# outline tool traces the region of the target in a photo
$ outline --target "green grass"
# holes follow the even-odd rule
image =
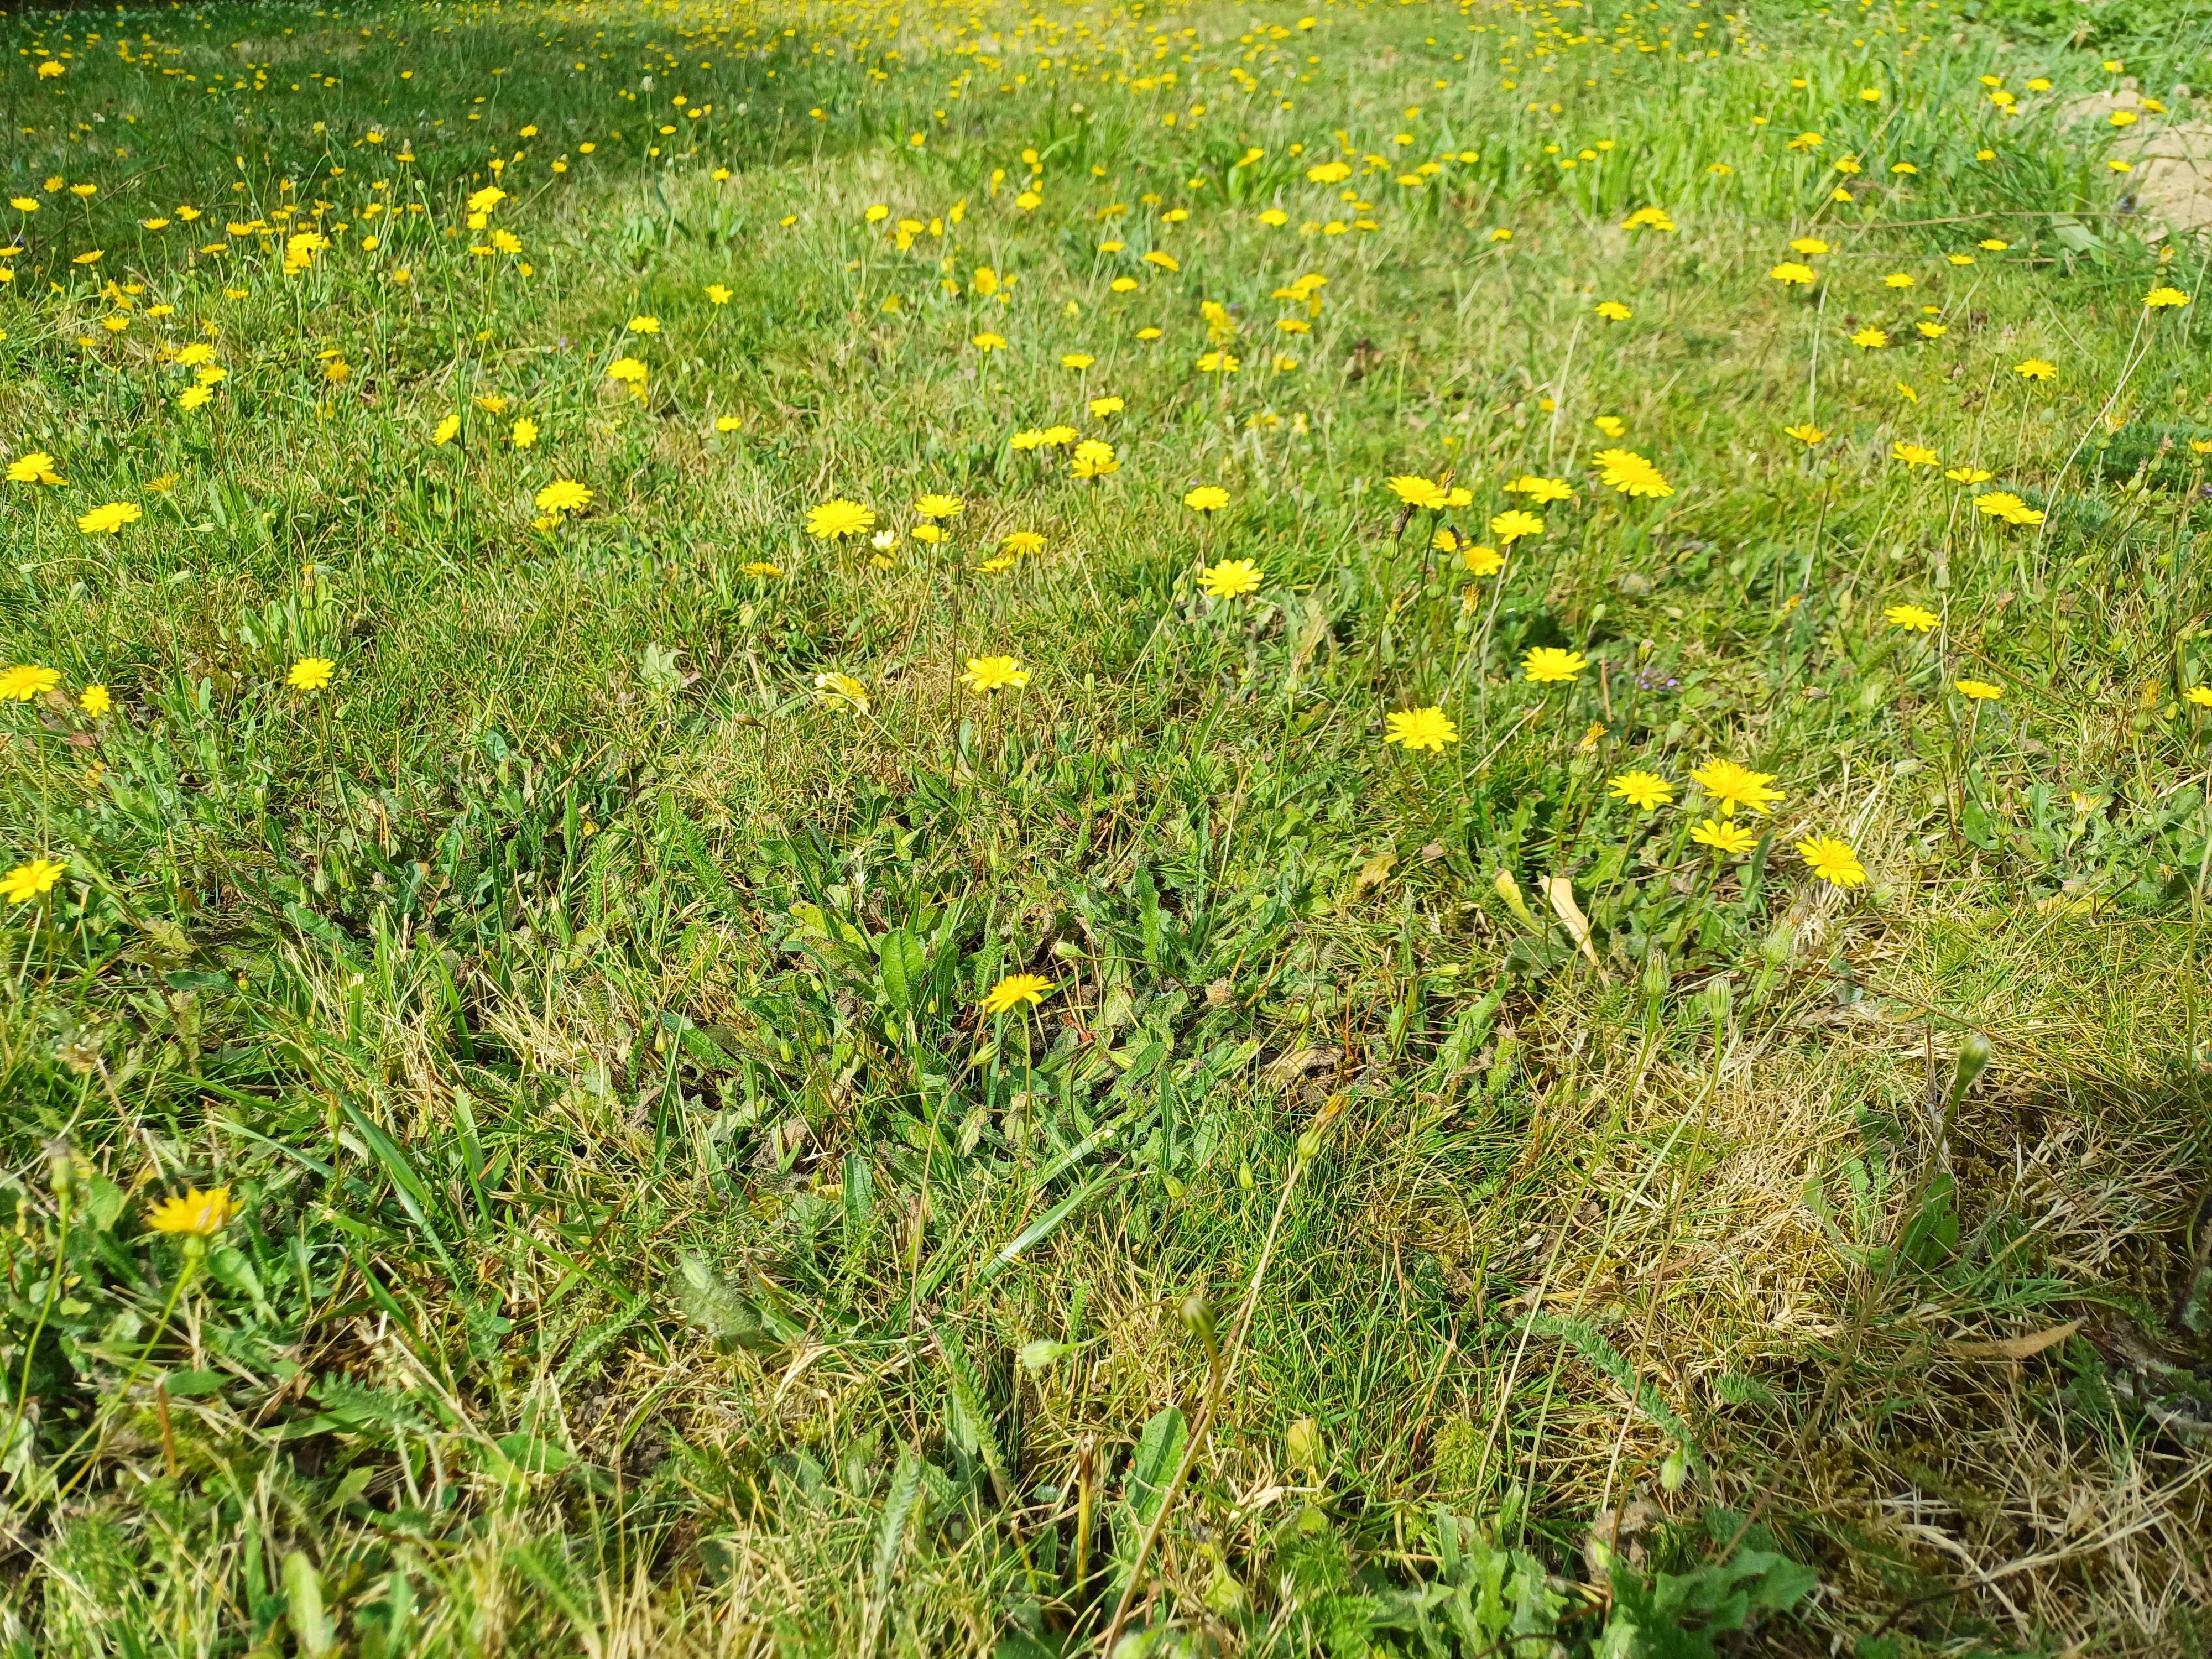
[[[2201,245],[2158,220],[2144,149],[2188,138],[2212,33],[2204,6],[1724,10],[1646,9],[82,9],[5,23],[14,276],[0,295],[0,446],[65,481],[1,486],[0,658],[59,677],[0,708],[4,865],[63,867],[0,916],[7,1285],[0,1300],[1,1640],[20,1654],[1078,1653],[1304,1654],[2183,1653],[2206,1643],[2206,897],[2204,489],[2212,397],[2196,333]],[[1693,842],[1709,757],[1752,765],[1784,793],[1741,855]],[[1481,543],[1524,474],[1567,484],[1493,579],[1431,538]],[[204,1249],[153,1225],[163,1199],[222,1186],[239,1208]],[[1062,423],[1115,452],[1095,480],[1014,434]],[[1457,730],[1438,755],[1385,744],[1389,714],[1435,706]],[[869,504],[896,546],[806,533],[833,497]],[[1649,457],[1672,493],[1632,497],[1601,481],[1607,447]],[[2126,78],[2168,108],[2122,130],[2085,100]],[[958,684],[966,659],[1012,654],[1030,680],[987,696]],[[1820,882],[1796,844],[1848,842],[1867,883]],[[1401,510],[1403,475],[1470,491],[1443,513]],[[944,542],[915,538],[922,492],[963,497]],[[1255,594],[1209,599],[1200,568],[1253,560]],[[1633,769],[1674,790],[1647,815],[1607,787]],[[1583,659],[1571,684],[1526,680],[1536,648]],[[1044,1000],[984,1014],[993,987],[1026,972]],[[2043,518],[2010,526],[1972,500],[2002,489]],[[197,343],[227,374],[188,409]]]

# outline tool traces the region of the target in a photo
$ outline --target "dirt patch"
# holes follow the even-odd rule
[[[2140,117],[2136,124],[2123,128],[2114,148],[2115,158],[2131,163],[2128,183],[2135,210],[2148,228],[2149,240],[2166,235],[2185,236],[2212,230],[2212,122],[2174,118],[2194,102],[2180,93],[2159,101],[2165,110],[2149,109],[2138,88],[2124,84],[2110,91],[2068,103],[2065,114],[2070,120],[2090,121],[2109,128],[2113,113],[2125,110]]]

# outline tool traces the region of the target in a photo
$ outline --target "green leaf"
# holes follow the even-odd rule
[[[1188,1438],[1188,1426],[1179,1408],[1170,1405],[1148,1421],[1133,1457],[1127,1490],[1127,1500],[1139,1523],[1149,1525],[1157,1512],[1182,1459]]]
[[[902,1447],[889,1487],[877,1531],[871,1581],[873,1602],[878,1609],[886,1602],[910,1520],[918,1523],[927,1516],[927,1499],[922,1490],[922,1464],[911,1447]]]
[[[675,1278],[678,1298],[687,1317],[717,1343],[757,1351],[775,1346],[757,1311],[737,1286],[715,1271],[702,1256],[689,1253],[682,1258]]]
[[[926,952],[920,941],[904,927],[896,927],[884,934],[877,942],[881,978],[893,1010],[902,1015],[915,1011],[920,1000],[927,964]]]
[[[531,1473],[556,1473],[575,1460],[568,1451],[526,1432],[516,1432],[502,1437],[495,1443],[501,1453],[520,1469]]]

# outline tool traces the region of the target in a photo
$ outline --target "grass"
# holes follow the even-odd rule
[[[0,446],[30,474],[1,494],[0,656],[54,673],[3,705],[5,1187],[0,1638],[20,1654],[623,1653],[2175,1654],[2203,1645],[2207,1530],[2206,740],[2201,246],[2118,162],[2190,136],[2212,31],[2204,6],[1722,10],[1632,8],[598,8],[87,9],[8,20],[13,275],[0,293]],[[1712,756],[1771,775],[1741,853],[1695,842]],[[1114,448],[1101,477],[1016,435],[1062,424]],[[1389,714],[1436,708],[1455,738],[1434,753],[1386,744]],[[1647,457],[1667,494],[1608,487],[1607,447]],[[1864,883],[1820,880],[1797,848],[1847,842]],[[867,533],[810,535],[813,508],[867,504]],[[960,672],[1005,654],[1028,683],[982,694]],[[1672,787],[1648,813],[1607,787],[1636,769]],[[1200,574],[1243,558],[1257,591],[1212,598]],[[1580,657],[1568,681],[1530,683],[1536,650]],[[163,1200],[219,1188],[198,1232]],[[981,1006],[1022,973],[1042,1000]]]

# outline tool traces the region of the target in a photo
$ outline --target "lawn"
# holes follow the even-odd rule
[[[7,16],[0,261],[0,1650],[9,1655],[835,1655],[2168,1656],[2212,1647],[2212,689],[2203,227],[2212,223],[2212,3],[1121,4],[925,6],[921,4],[94,7]]]

